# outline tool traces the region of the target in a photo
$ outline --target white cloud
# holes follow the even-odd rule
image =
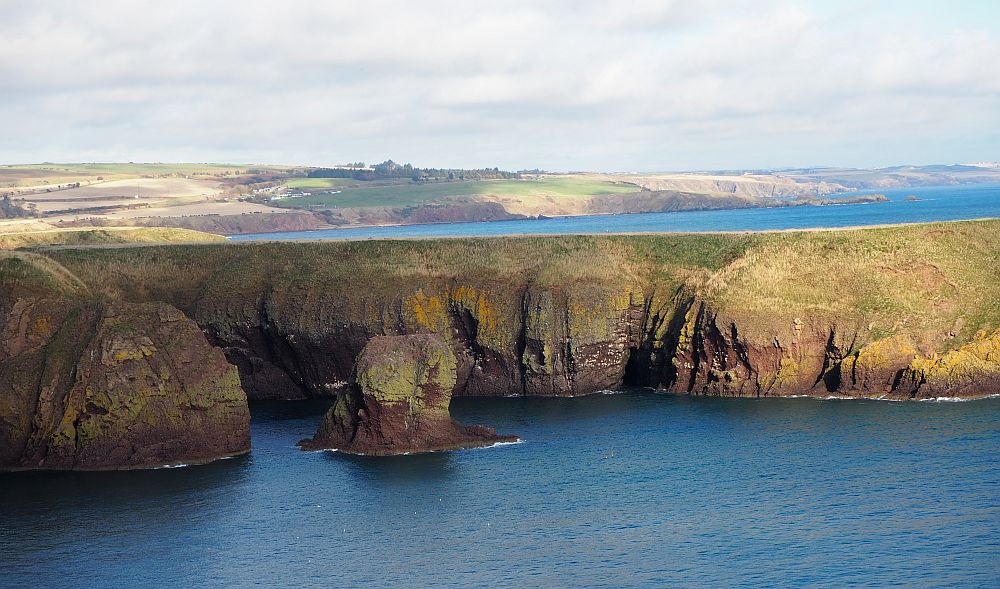
[[[79,160],[212,160],[320,163],[389,157],[427,165],[490,165],[585,169],[663,169],[795,165],[822,163],[854,165],[995,158],[1000,149],[1000,23],[971,18],[944,26],[934,13],[876,11],[859,2],[832,9],[827,2],[723,0],[492,2],[303,2],[98,2],[0,2],[0,104],[4,133],[0,137],[0,161]]]

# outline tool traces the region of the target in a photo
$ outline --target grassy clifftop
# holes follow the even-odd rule
[[[0,250],[25,248],[49,245],[76,246],[119,244],[188,243],[219,242],[226,241],[222,236],[185,229],[153,227],[147,228],[124,227],[120,229],[116,227],[66,230],[60,229],[32,231],[3,232],[3,226],[0,226]]]
[[[1000,324],[1000,221],[988,220],[852,230],[733,234],[640,236],[575,236],[345,242],[271,243],[166,246],[154,248],[56,251],[46,254],[60,261],[94,289],[112,297],[144,298],[143,289],[170,289],[169,298],[191,299],[195,291],[237,288],[247,293],[265,284],[294,285],[349,297],[379,297],[379,282],[410,283],[415,287],[439,280],[518,283],[563,289],[575,284],[606,285],[611,291],[634,286],[672,290],[686,283],[721,311],[763,317],[792,314],[836,319],[863,318],[874,324],[872,331],[880,335],[913,328],[955,333],[956,339],[968,341],[977,330]]]
[[[753,244],[703,284],[704,295],[719,309],[746,318],[751,314],[761,317],[793,314],[834,319],[866,318],[873,336],[883,336],[902,331],[943,334],[953,333],[950,339],[967,342],[978,330],[998,325],[1000,314],[1000,221],[975,221],[853,230],[759,234]]]
[[[459,351],[460,385],[481,394],[585,392],[625,382],[677,388],[735,394],[778,394],[824,385],[830,390],[879,389],[898,385],[900,372],[918,358],[931,359],[973,341],[1000,326],[1000,221],[988,220],[850,230],[739,234],[531,237],[349,242],[215,244],[46,250],[44,254],[82,282],[93,296],[132,301],[164,300],[185,311],[230,351],[230,359],[272,388],[276,379],[290,379],[313,394],[338,388],[350,374],[353,359],[367,340],[377,335],[431,332],[448,336]]]

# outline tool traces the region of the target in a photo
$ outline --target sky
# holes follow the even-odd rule
[[[489,167],[618,172],[949,163],[1000,160],[1000,5],[999,1],[575,0],[482,2],[469,0],[278,2],[253,0],[89,1],[0,0],[0,163],[107,161],[221,162],[324,165],[389,159],[430,167]]]

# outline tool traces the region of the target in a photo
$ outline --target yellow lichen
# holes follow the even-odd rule
[[[800,370],[800,366],[797,360],[791,357],[782,357],[779,362],[778,371],[774,374],[773,387],[780,387],[794,381],[798,378]]]
[[[872,369],[897,368],[900,363],[918,356],[919,352],[913,344],[909,337],[899,334],[874,341],[864,346],[850,362],[851,368],[866,369]]]
[[[930,357],[916,357],[909,364],[907,372],[914,380],[942,386],[946,386],[981,372],[1000,373],[1000,328],[989,335],[984,332],[978,333],[974,340],[939,357],[936,353]]]
[[[440,333],[445,333],[448,327],[448,319],[445,301],[437,294],[426,295],[423,290],[419,290],[405,302],[412,315],[417,329]]]
[[[35,335],[42,336],[50,332],[50,324],[48,318],[42,317],[35,321],[33,327],[33,331]]]

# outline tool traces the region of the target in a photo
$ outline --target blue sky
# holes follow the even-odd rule
[[[421,2],[234,2],[0,2],[0,116],[0,162],[69,161],[221,161],[319,164],[391,158],[429,166],[539,167],[557,170],[647,171],[833,165],[866,167],[908,163],[949,163],[1000,159],[1000,2],[723,0],[548,1],[468,2],[433,0]]]

